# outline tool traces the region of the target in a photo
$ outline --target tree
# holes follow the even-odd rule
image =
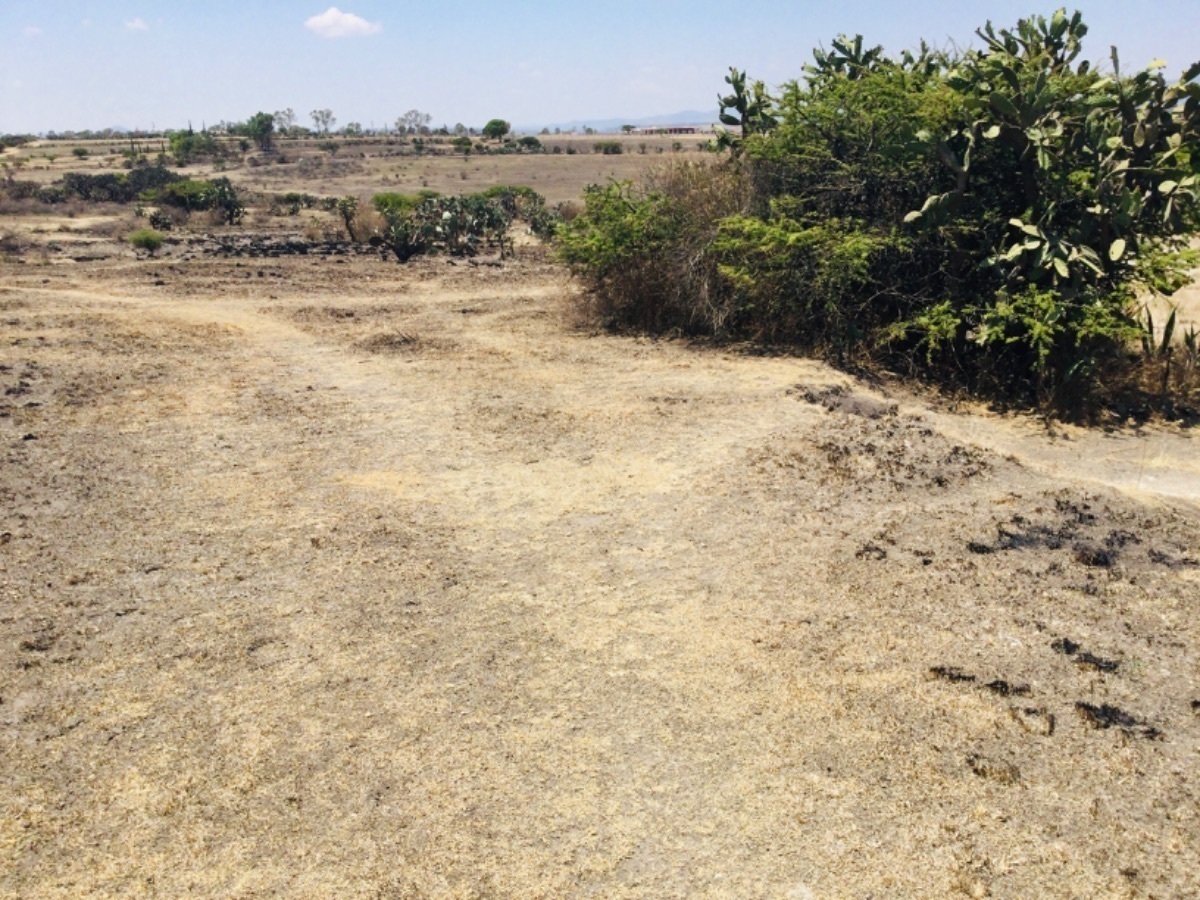
[[[331,110],[329,108],[313,110],[310,115],[314,122],[317,131],[327,135],[335,123],[336,125],[336,120]]]
[[[500,140],[512,130],[510,124],[502,119],[497,118],[489,121],[484,127],[482,133],[484,137],[496,140]]]
[[[460,136],[467,134],[467,129],[465,125],[461,123],[456,123],[453,129],[454,134]]]
[[[432,116],[417,109],[411,109],[398,118],[395,124],[397,131],[401,134],[408,134],[412,135],[429,133],[429,126],[432,120]]]
[[[275,112],[273,117],[277,131],[281,134],[290,136],[291,133],[296,124],[296,114],[292,108],[287,108]]]
[[[625,124],[621,126],[621,130],[625,135],[632,134],[636,130],[636,126],[629,124]]]
[[[169,148],[178,165],[186,165],[193,160],[199,157],[217,156],[220,151],[220,146],[210,132],[195,132],[189,127],[188,131],[168,132]]]
[[[266,151],[271,150],[272,139],[275,128],[274,115],[259,111],[246,122],[246,134],[257,142],[261,150]]]
[[[361,123],[355,122],[349,122],[343,129],[343,134],[347,137],[360,137],[363,133],[363,129]]]

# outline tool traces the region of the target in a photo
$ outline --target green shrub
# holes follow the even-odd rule
[[[147,199],[152,199],[164,204],[181,208],[190,211],[209,209],[211,205],[210,193],[211,189],[211,183],[204,180],[185,179],[170,184],[158,190],[156,194],[147,196]]]
[[[482,245],[497,247],[502,257],[508,248],[507,232],[512,219],[499,201],[478,195],[454,197],[431,196],[423,198],[415,206],[382,204],[375,206],[387,222],[382,231],[382,241],[402,263],[419,254],[443,251],[455,255],[474,255]]]
[[[608,155],[619,155],[623,153],[623,149],[622,144],[618,141],[601,141],[594,144],[594,152],[599,154]]]
[[[168,146],[177,164],[183,166],[202,158],[210,158],[221,155],[221,148],[215,137],[206,131],[196,132],[190,128],[185,131],[170,132],[168,139]]]
[[[169,230],[173,228],[175,224],[174,220],[169,212],[163,209],[157,209],[150,213],[148,220],[151,227],[157,230]]]
[[[47,204],[57,204],[65,202],[67,198],[66,192],[60,187],[52,185],[38,187],[34,195],[38,201]]]
[[[1173,291],[1187,281],[1185,246],[1200,224],[1200,63],[1170,84],[1160,68],[1126,74],[1114,49],[1110,76],[1080,61],[1085,24],[1061,11],[1020,21],[1013,30],[981,29],[979,49],[943,52],[926,48],[894,58],[861,40],[840,37],[776,97],[735,69],[719,115],[738,131],[720,135],[719,144],[732,152],[725,162],[699,170],[712,186],[671,168],[642,184],[589,188],[583,213],[561,232],[562,256],[585,282],[599,312],[614,323],[659,329],[682,329],[793,342],[840,360],[873,361],[991,394],[1079,409],[1117,372],[1144,327],[1136,316],[1138,290]]]
[[[88,157],[89,153],[88,149],[83,147],[74,147],[71,152],[77,159],[84,159]]]
[[[660,331],[678,329],[693,333],[728,334],[736,311],[731,307],[731,292],[719,274],[717,256],[710,250],[723,220],[747,211],[747,192],[740,168],[726,163],[676,162],[652,171],[640,187],[624,181],[585,189],[583,210],[557,230],[560,257],[586,282],[592,311],[610,325]]]
[[[161,188],[143,194],[144,199],[184,209],[189,212],[204,210],[215,210],[223,222],[231,225],[240,223],[245,213],[245,208],[236,189],[228,178],[220,177],[208,181],[185,179],[174,181]]]
[[[65,174],[61,183],[61,190],[65,196],[72,197],[89,202],[106,202],[127,203],[181,180],[181,176],[161,166],[142,166],[125,173],[106,173],[94,174],[73,172]]]
[[[422,199],[415,195],[386,192],[377,194],[372,197],[371,203],[378,212],[385,215],[404,216],[410,215]]]
[[[510,219],[519,219],[528,223],[532,234],[546,241],[554,236],[563,219],[559,211],[547,209],[545,198],[535,190],[526,186],[497,185],[484,190],[478,196],[498,203]]]
[[[289,192],[276,196],[275,205],[280,209],[286,211],[288,215],[297,215],[301,209],[311,209],[318,205],[320,199],[312,195],[300,192]]]
[[[134,248],[139,249],[146,250],[150,255],[154,255],[161,247],[165,239],[162,234],[152,229],[142,229],[135,232],[129,236],[129,241]]]

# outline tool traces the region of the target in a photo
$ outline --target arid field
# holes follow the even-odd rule
[[[127,208],[2,209],[0,213],[0,582],[0,897],[487,898],[1189,897],[1200,891],[1200,458],[1194,430],[1176,423],[1085,429],[939,398],[885,379],[866,383],[813,360],[733,346],[606,334],[581,315],[579,289],[543,245],[520,233],[515,259],[472,266],[433,256],[405,264],[335,240],[303,255],[282,248],[315,227],[337,235],[335,215],[253,210],[241,226],[186,225],[151,259],[123,240],[139,224]],[[664,152],[420,158],[338,155],[226,172],[243,187],[333,195],[528,184],[555,202],[577,198],[587,183],[631,175],[674,151],[668,138]],[[47,181],[79,166],[34,145],[20,177]],[[1181,295],[1185,320],[1200,321],[1196,290]]]

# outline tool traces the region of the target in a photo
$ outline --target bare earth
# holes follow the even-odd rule
[[[504,268],[321,259],[106,259],[62,266],[0,263],[0,889],[2,897],[723,897],[1188,897],[1200,883],[1200,459],[1189,431],[1108,434],[1060,429],[878,393],[817,363],[590,333],[571,317],[572,285],[531,248]]]

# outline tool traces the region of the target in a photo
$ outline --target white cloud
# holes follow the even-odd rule
[[[22,33],[27,37],[40,37],[43,33],[41,28],[34,26],[28,26],[23,29]]]
[[[369,22],[354,14],[342,11],[336,7],[331,7],[325,12],[305,20],[304,27],[323,38],[335,38],[368,36],[379,32],[383,29],[381,24]]]
[[[139,17],[125,22],[125,28],[132,31],[148,31],[149,27],[145,21]]]

